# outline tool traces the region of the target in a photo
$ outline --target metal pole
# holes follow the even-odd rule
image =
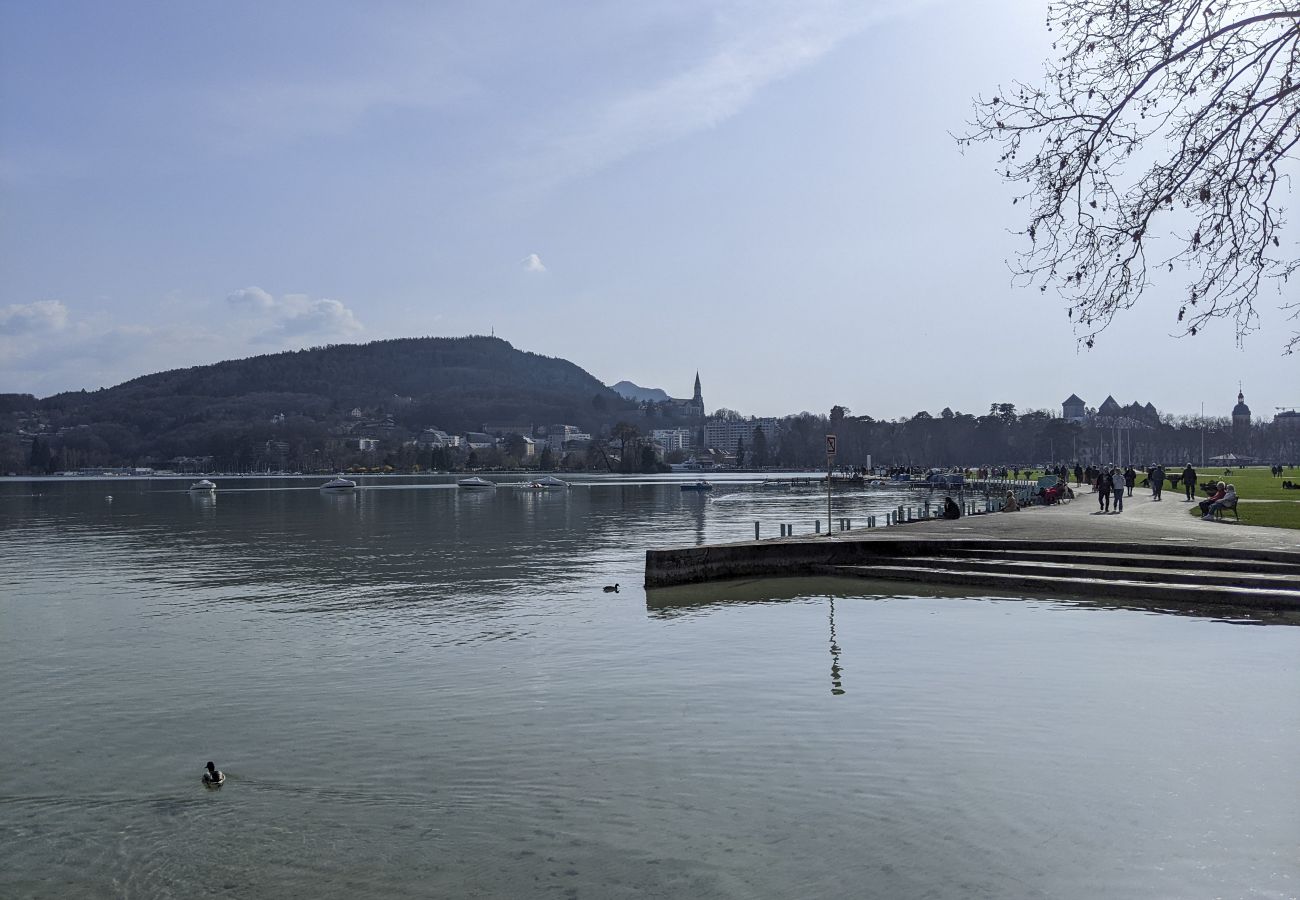
[[[831,532],[832,512],[832,465],[834,457],[828,454],[827,495],[827,508],[828,512],[827,519],[828,526],[827,533],[829,537]]]

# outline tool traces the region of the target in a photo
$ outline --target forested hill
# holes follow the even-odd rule
[[[266,423],[273,416],[283,415],[289,424],[315,431],[342,423],[354,408],[391,417],[402,427],[414,430],[435,427],[454,432],[477,430],[486,422],[572,424],[595,430],[631,404],[574,363],[514,349],[507,341],[491,337],[397,339],[361,345],[341,345],[268,355],[148,375],[96,392],[69,392],[36,401],[41,411],[62,426],[87,425],[113,443],[136,444],[132,449],[156,455],[208,453],[207,443],[220,433]],[[112,456],[134,455],[123,445]]]

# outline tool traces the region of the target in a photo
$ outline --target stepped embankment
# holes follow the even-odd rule
[[[824,575],[944,585],[966,585],[1027,594],[1059,594],[1192,605],[1225,605],[1256,609],[1300,609],[1300,531],[1208,522],[1187,515],[1188,503],[1178,498],[1152,499],[1148,491],[1136,491],[1120,514],[1099,512],[1095,497],[1084,489],[1071,504],[965,517],[958,520],[929,519],[898,526],[647,552],[645,585],[651,588],[735,578]]]

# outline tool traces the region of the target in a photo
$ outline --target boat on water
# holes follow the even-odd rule
[[[458,487],[471,490],[482,490],[493,489],[497,486],[495,483],[477,476],[473,476],[457,480]]]
[[[707,481],[702,480],[692,483],[681,485],[681,491],[689,491],[704,492],[713,490],[713,486]]]
[[[532,491],[547,491],[549,488],[537,481],[530,481],[528,482],[521,482],[514,485],[515,488],[519,490]]]
[[[546,475],[538,478],[533,482],[548,488],[569,488],[569,483],[552,475]]]
[[[345,478],[340,475],[320,486],[320,490],[335,492],[351,491],[357,486],[356,482]]]
[[[191,492],[214,492],[216,489],[216,484],[208,479],[203,479],[192,484],[188,490]]]

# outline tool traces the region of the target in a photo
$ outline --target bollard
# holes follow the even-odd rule
[[[820,519],[815,520],[815,533],[821,534]],[[828,532],[829,530],[829,521],[828,523]]]
[[[760,524],[757,520],[754,523],[754,534],[755,540],[760,540]]]

